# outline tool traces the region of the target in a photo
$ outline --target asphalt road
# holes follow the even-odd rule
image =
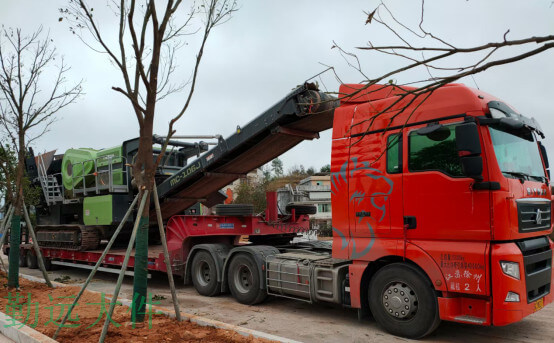
[[[240,305],[228,294],[210,298],[198,295],[192,286],[184,286],[181,279],[176,279],[179,302],[182,311],[233,324],[305,342],[381,342],[410,341],[386,334],[372,319],[359,322],[355,310],[324,304],[311,304],[282,298],[270,298],[262,304],[255,306]],[[550,305],[520,322],[504,327],[483,327],[447,322],[443,322],[436,332],[422,341],[426,342],[476,343],[481,342],[554,342],[554,305]],[[167,277],[163,274],[153,274],[149,284],[149,292],[166,298],[159,304],[172,309],[171,297],[167,283]],[[117,275],[99,272],[89,286],[91,290],[113,294]],[[52,279],[68,276],[71,283],[78,285],[86,279],[89,271],[64,267],[49,273]],[[132,294],[132,277],[125,277],[120,297],[130,299]],[[22,268],[20,273],[41,277],[41,271]]]

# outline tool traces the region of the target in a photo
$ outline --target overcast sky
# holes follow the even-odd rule
[[[177,135],[214,134],[231,135],[238,124],[242,126],[283,97],[295,86],[324,69],[320,63],[334,66],[344,82],[354,83],[362,81],[361,75],[347,65],[336,49],[331,49],[334,40],[347,50],[366,45],[368,40],[383,44],[391,43],[392,37],[376,24],[366,25],[364,11],[372,11],[378,1],[301,1],[295,0],[265,1],[239,0],[240,9],[229,22],[217,28],[209,39],[200,71],[197,90],[189,110],[177,125]],[[85,95],[75,104],[63,110],[50,132],[35,143],[35,150],[41,152],[54,149],[62,152],[69,148],[89,147],[98,149],[113,146],[138,135],[138,125],[129,103],[122,95],[113,91],[110,87],[122,85],[120,74],[108,61],[107,57],[88,48],[70,33],[66,22],[59,22],[58,8],[63,7],[66,1],[0,0],[0,23],[6,26],[22,28],[25,32],[31,32],[41,25],[48,29],[60,54],[72,68],[69,79],[75,82],[83,78]],[[425,27],[456,45],[465,47],[501,40],[505,31],[510,30],[508,38],[513,39],[536,35],[554,34],[554,7],[551,0],[517,1],[436,0],[426,2]],[[545,143],[550,153],[554,155],[554,105],[554,49],[521,62],[492,69],[462,82],[503,99],[523,113],[539,120],[547,136]],[[319,140],[303,143],[282,156],[286,169],[301,164],[318,168],[330,162],[330,132],[325,132]],[[403,61],[390,56],[357,51],[365,73],[371,77],[376,77],[400,65]],[[165,135],[169,119],[184,102],[185,91],[164,101],[158,108],[154,133]],[[196,50],[195,39],[190,37],[177,59],[178,69],[175,82],[189,78],[191,71],[191,60]],[[415,25],[419,17],[419,1],[386,1],[390,8],[403,20]],[[429,77],[423,69],[397,78],[397,82],[402,83]],[[330,74],[318,81],[329,91],[338,91],[338,84]],[[103,20],[106,28],[116,34],[114,24],[108,24],[108,18]],[[101,10],[104,1],[89,1]]]

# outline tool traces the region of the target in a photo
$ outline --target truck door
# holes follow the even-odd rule
[[[352,145],[350,152],[349,181],[349,212],[351,235],[353,243],[351,258],[361,258],[371,252],[382,253],[374,249],[380,250],[384,245],[374,245],[376,238],[390,238],[395,230],[402,228],[402,164],[401,153],[402,141],[399,129],[392,131],[375,133],[366,135],[358,142]]]
[[[403,204],[404,220],[408,228],[407,233],[408,239],[437,240],[469,240],[474,241],[490,239],[490,190],[473,190],[474,180],[463,175],[459,157],[456,148],[456,126],[463,123],[426,124],[407,128],[404,131],[406,145],[404,151],[406,156],[403,175]],[[429,130],[430,125],[440,125],[440,129],[434,130]],[[484,169],[485,181],[489,177]]]

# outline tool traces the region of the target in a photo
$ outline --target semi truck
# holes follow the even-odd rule
[[[454,83],[437,89],[424,100],[410,93],[414,88],[391,85],[341,84],[338,100],[318,90],[313,84],[304,84],[242,128],[210,149],[201,142],[184,144],[169,142],[179,149],[168,153],[156,176],[173,273],[194,286],[200,295],[213,296],[228,292],[241,304],[255,305],[269,296],[292,298],[300,301],[333,303],[358,310],[359,318],[371,314],[388,333],[409,338],[421,338],[433,332],[442,320],[486,326],[515,323],[551,303],[553,243],[548,236],[552,232],[550,172],[546,150],[538,138],[545,135],[536,120],[523,115],[508,104],[484,92]],[[44,191],[43,203],[37,207],[37,236],[48,268],[53,264],[87,268],[101,256],[103,240],[109,237],[135,193],[128,164],[136,150],[136,139],[108,151],[88,151],[84,157],[69,151],[62,157],[42,156],[28,160],[28,173]],[[267,211],[255,215],[247,205],[215,205],[222,202],[221,188],[250,171],[264,164],[304,140],[318,138],[318,133],[332,128],[331,176],[332,218],[333,241],[292,241],[295,236],[309,230],[309,215],[315,211],[312,206],[289,204],[285,214],[278,210],[276,193],[267,193]],[[160,245],[149,247],[148,270],[167,272]],[[123,261],[123,250],[112,249],[103,262],[103,271],[116,271]],[[198,202],[215,207],[216,215],[202,215],[185,211]],[[37,268],[36,257],[27,242],[19,248],[29,267]],[[152,143],[164,143],[162,137]]]

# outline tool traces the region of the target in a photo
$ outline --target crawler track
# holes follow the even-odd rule
[[[36,228],[37,239],[39,246],[53,248],[65,249],[79,251],[93,249],[97,249],[100,242],[100,234],[98,228],[81,225],[41,225]]]

